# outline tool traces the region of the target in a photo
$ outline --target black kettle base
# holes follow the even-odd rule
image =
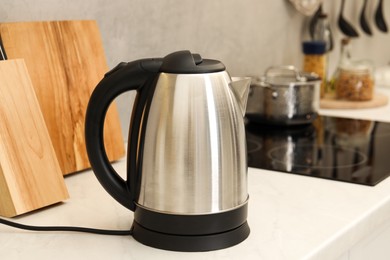
[[[137,205],[134,212],[133,235],[134,239],[143,244],[153,247],[168,250],[188,252],[211,251],[226,248],[237,244],[243,241],[249,236],[250,230],[247,221],[247,213],[248,205],[247,201],[238,207],[229,210],[216,213],[204,214],[194,214],[184,215],[170,214],[156,211]]]
[[[158,232],[145,228],[134,221],[133,226],[133,236],[135,240],[145,245],[157,248],[167,250],[187,252],[196,252],[216,250],[233,246],[240,243],[249,236],[250,230],[247,222],[246,221],[240,226],[234,229],[219,233],[202,235],[177,235]]]

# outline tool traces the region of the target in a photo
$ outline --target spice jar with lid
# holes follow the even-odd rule
[[[374,89],[373,70],[373,66],[371,62],[367,60],[352,60],[349,49],[351,40],[348,38],[343,38],[341,41],[341,46],[340,59],[336,71],[333,76],[333,83],[336,99],[339,99],[353,101],[367,101],[373,98]]]
[[[303,67],[303,71],[317,74],[321,78],[322,84],[321,82],[320,95],[322,97],[324,97],[326,90],[326,86],[327,78],[326,80],[327,70],[326,45],[326,43],[322,41],[307,41],[303,43],[303,48],[304,58]]]
[[[371,65],[367,62],[351,62],[350,64],[339,67],[336,75],[335,82],[335,90],[337,99],[341,99],[353,101],[367,101],[372,99],[374,91],[373,70]]]

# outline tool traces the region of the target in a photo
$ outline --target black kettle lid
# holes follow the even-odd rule
[[[193,54],[187,50],[179,51],[170,54],[164,57],[160,68],[160,72],[180,74],[187,74],[210,73],[224,71],[225,67],[221,61],[209,59],[204,59],[198,54]]]

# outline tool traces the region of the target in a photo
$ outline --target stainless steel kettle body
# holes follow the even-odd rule
[[[205,251],[227,247],[243,241],[249,234],[249,228],[246,221],[248,196],[247,185],[247,166],[245,133],[243,117],[249,89],[250,79],[232,80],[221,63],[214,60],[204,60],[198,55],[185,51],[170,54],[163,59],[151,59],[121,64],[108,73],[96,88],[88,105],[86,120],[86,138],[87,150],[91,165],[97,177],[106,190],[119,202],[134,212],[133,234],[134,238],[144,244],[159,248],[182,251]],[[133,109],[128,146],[128,165],[127,180],[123,180],[110,165],[105,153],[102,135],[105,114],[109,105],[116,96],[128,90],[137,90],[138,94]]]
[[[247,176],[245,132],[241,109],[230,88],[225,87],[230,83],[230,76],[225,71],[216,73],[200,74],[168,74],[164,73],[159,76],[149,112],[145,134],[140,192],[137,204],[148,209],[174,214],[205,214],[219,212],[241,206],[245,203],[248,197],[247,186]]]

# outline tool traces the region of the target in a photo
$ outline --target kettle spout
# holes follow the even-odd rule
[[[240,105],[242,112],[243,116],[245,116],[246,109],[248,98],[250,88],[251,78],[249,77],[232,77],[232,82],[230,82],[230,86],[234,93],[238,102]]]

